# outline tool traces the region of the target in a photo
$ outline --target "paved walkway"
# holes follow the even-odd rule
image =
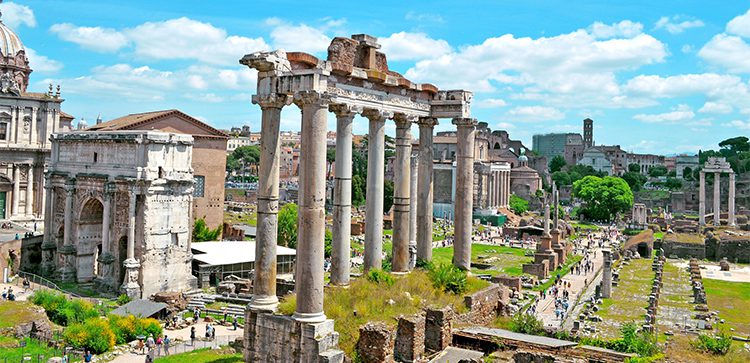
[[[565,313],[568,317],[571,313],[575,313],[575,304],[580,294],[585,293],[596,285],[591,282],[596,282],[600,270],[603,264],[603,254],[598,246],[598,241],[605,240],[605,248],[609,243],[609,239],[602,231],[594,235],[594,240],[596,244],[595,248],[589,250],[589,260],[593,263],[593,267],[588,273],[574,274],[572,272],[562,277],[561,281],[570,283],[568,302],[569,306]],[[538,301],[536,309],[536,315],[543,323],[545,327],[553,327],[558,328],[563,324],[563,320],[555,315],[555,297],[548,288],[546,298]],[[558,296],[562,297],[562,284],[557,285],[560,290]],[[586,262],[586,258],[579,263],[582,265]],[[550,278],[554,278],[553,274]]]

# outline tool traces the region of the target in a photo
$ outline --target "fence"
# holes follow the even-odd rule
[[[183,353],[201,349],[214,348],[222,346],[226,346],[234,342],[236,339],[241,337],[241,335],[222,335],[209,340],[204,338],[194,340],[193,342],[189,341],[181,342],[183,341],[171,342],[167,350],[164,345],[160,347],[152,349],[150,353],[154,358]],[[145,355],[145,350],[141,352],[137,352]]]
[[[69,358],[68,362],[79,362],[83,361],[83,357],[84,351],[58,345],[59,339],[58,335],[55,339],[49,341],[29,338],[22,340],[24,346],[15,347],[17,354],[4,354],[4,358],[0,358],[0,363],[46,363],[51,357],[61,357],[67,352]]]
[[[41,276],[32,273],[21,271],[17,272],[19,278],[15,279],[16,286],[21,286],[23,279],[27,279],[31,285],[31,289],[34,290],[38,289],[40,287],[44,287],[58,291],[77,298],[84,298],[77,294],[62,289],[58,285],[51,281]],[[37,285],[35,289],[34,285]]]

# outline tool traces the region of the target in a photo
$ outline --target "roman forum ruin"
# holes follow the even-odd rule
[[[700,173],[699,186],[699,224],[702,226],[706,224],[705,218],[706,214],[706,202],[705,179],[706,173],[714,173],[713,213],[713,225],[720,226],[721,204],[720,183],[721,175],[726,172],[729,176],[728,220],[729,226],[735,226],[736,222],[735,217],[735,175],[730,165],[725,158],[717,157],[709,157]]]
[[[439,118],[450,118],[458,130],[456,228],[454,264],[467,271],[470,267],[471,246],[474,130],[478,122],[470,117],[471,93],[463,90],[442,91],[430,84],[415,84],[389,69],[385,54],[378,52],[377,38],[360,33],[349,38],[337,37],[331,41],[326,61],[305,53],[277,51],[252,53],[242,58],[241,63],[258,70],[257,92],[252,101],[262,109],[260,176],[258,190],[258,219],[253,297],[246,322],[246,359],[273,354],[273,344],[268,345],[269,335],[277,334],[262,323],[277,306],[275,273],[279,187],[279,123],[282,108],[293,103],[302,109],[299,202],[299,237],[295,289],[297,293],[296,308],[291,325],[307,324],[326,333],[329,323],[323,311],[324,279],[323,275],[325,212],[324,208],[327,113],[332,111],[337,117],[337,150],[334,198],[333,252],[331,284],[348,285],[351,203],[352,125],[355,115],[359,114],[369,119],[366,226],[364,269],[380,269],[382,264],[384,149],[385,123],[392,119],[396,126],[396,150],[394,194],[393,272],[406,274],[409,270],[411,174],[411,124],[418,123],[420,131],[416,219],[417,259],[431,259],[432,233],[432,135]]]

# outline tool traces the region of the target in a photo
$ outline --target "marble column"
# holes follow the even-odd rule
[[[369,119],[367,180],[366,199],[364,271],[382,268],[383,211],[385,154],[384,155],[385,132],[384,127],[386,119],[392,117],[392,114],[372,109],[366,109],[362,115]]]
[[[734,172],[729,172],[729,187],[728,210],[728,223],[731,227],[736,225],[735,210],[735,176]]]
[[[104,187],[103,198],[104,202],[103,206],[102,227],[102,252],[98,258],[98,261],[102,267],[97,277],[100,290],[109,291],[115,287],[115,283],[113,273],[113,264],[115,260],[112,250],[110,231],[111,218],[112,210],[111,206],[112,202],[112,194],[115,189],[115,185],[111,182],[107,182]]]
[[[410,214],[410,193],[411,179],[410,174],[411,168],[410,164],[411,158],[411,134],[410,130],[413,119],[406,115],[400,114],[396,114],[394,119],[396,124],[395,153],[394,166],[393,229],[393,238],[392,271],[397,273],[408,272],[409,268]]]
[[[452,121],[457,127],[456,180],[456,193],[454,209],[454,226],[455,234],[453,264],[457,267],[464,270],[470,270],[472,235],[473,185],[473,169],[476,120],[471,118],[457,118]]]
[[[419,130],[419,152],[418,179],[417,192],[418,196],[417,211],[417,260],[431,261],[432,255],[433,214],[433,127],[438,124],[437,118],[421,118],[418,120]]]
[[[335,173],[333,207],[333,211],[331,271],[330,278],[331,284],[345,286],[349,284],[350,277],[351,235],[351,194],[352,172],[352,128],[354,116],[362,110],[344,104],[330,105],[330,111],[334,112],[337,118],[336,141]]]
[[[410,269],[414,268],[416,264],[417,254],[417,229],[418,223],[417,214],[418,204],[419,204],[417,195],[418,173],[418,165],[419,159],[417,154],[412,150],[410,166],[410,206],[409,215],[410,219],[409,228],[409,237]]]
[[[37,137],[37,128],[36,130],[38,108],[34,107],[32,109],[30,127],[30,133],[29,140],[30,144],[34,145],[38,142]]]
[[[721,172],[714,172],[714,192],[713,199],[714,225],[719,227],[720,223],[720,184]]]
[[[59,251],[62,257],[62,264],[60,272],[60,280],[67,282],[75,281],[76,269],[75,265],[76,247],[74,244],[72,237],[73,197],[75,190],[75,185],[69,181],[64,187],[66,192],[66,197],[64,207],[64,219],[63,242],[63,246]]]
[[[55,242],[53,239],[52,223],[54,211],[53,205],[54,193],[49,177],[45,176],[45,193],[47,202],[44,209],[44,232],[42,246],[42,258],[41,271],[43,276],[52,276],[55,269],[55,251],[57,247]]]
[[[20,197],[20,164],[14,164],[13,167],[14,168],[13,173],[13,198],[11,206],[11,217],[15,217],[18,216],[19,210],[18,212],[19,207]]]
[[[34,169],[32,164],[29,163],[27,171],[27,186],[25,192],[25,215],[29,217],[33,217],[34,213],[33,208],[33,194],[34,184],[33,186],[34,180],[33,176],[34,174]]]
[[[701,171],[699,175],[699,225],[703,226],[706,224],[705,219],[706,194],[705,187],[705,172]]]
[[[488,178],[488,200],[487,205],[488,209],[491,209],[496,205],[495,200],[497,194],[495,190],[496,184],[496,179],[495,175],[496,173],[491,170],[491,164],[490,167],[490,172]]]
[[[125,278],[121,287],[121,292],[132,298],[140,298],[141,290],[140,286],[138,282],[139,278],[139,272],[140,264],[135,257],[135,240],[137,191],[137,186],[131,185],[129,192],[128,229],[127,240],[127,259],[123,262],[123,266],[126,270]]]
[[[324,249],[325,227],[326,167],[326,151],[327,117],[329,98],[327,94],[311,91],[303,91],[295,94],[294,101],[302,110],[301,146],[300,151],[300,169],[303,176],[300,180],[299,218],[297,258],[295,288],[297,295],[294,319],[303,322],[323,322],[326,318],[323,309],[324,287]]]
[[[258,198],[257,225],[255,251],[255,268],[253,286],[253,296],[249,305],[249,309],[257,311],[275,311],[278,305],[276,291],[277,255],[276,256],[279,201],[280,133],[280,122],[282,109],[288,102],[288,97],[284,95],[271,94],[253,97],[253,102],[261,106],[261,149],[258,186]]]

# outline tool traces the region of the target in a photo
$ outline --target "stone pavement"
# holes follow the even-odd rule
[[[596,279],[603,264],[603,254],[598,246],[596,248],[589,250],[593,264],[593,269],[586,274],[575,275],[571,272],[562,278],[562,282],[570,282],[569,297],[568,302],[570,304],[566,312],[566,316],[570,316],[571,312],[575,313],[575,303],[581,293],[586,293],[588,288],[592,290]],[[536,317],[542,321],[545,327],[560,327],[563,321],[555,315],[555,299],[554,295],[550,293],[548,289],[546,298],[537,303]],[[597,242],[606,236],[602,233],[597,233],[594,238]],[[562,296],[562,288],[561,291],[557,296]],[[551,274],[550,278],[554,278],[555,274]],[[605,248],[606,246],[609,241],[605,241]]]

